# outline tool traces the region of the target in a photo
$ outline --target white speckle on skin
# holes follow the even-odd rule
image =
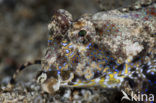
[[[140,46],[138,42],[134,43],[131,42],[133,41],[127,40],[124,42],[125,48],[125,52],[127,56],[130,55],[135,56],[136,55],[143,50],[143,46],[141,44]]]
[[[96,84],[97,82],[98,84],[101,79],[100,78],[96,78],[95,80]]]
[[[58,19],[61,20],[61,17],[59,16],[58,15]]]
[[[48,94],[49,92],[49,90],[46,84],[43,83],[42,86],[43,91],[47,92]]]
[[[48,24],[48,30],[49,30],[54,27],[56,27],[55,23],[56,25],[56,22],[54,21]]]
[[[47,74],[46,73],[42,73],[37,79],[38,84],[39,83],[43,83],[47,78]]]
[[[48,61],[48,64],[53,64],[56,60],[56,56],[51,57]]]

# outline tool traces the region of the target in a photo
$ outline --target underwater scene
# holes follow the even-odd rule
[[[156,0],[45,0],[0,0],[0,82],[0,103],[156,103]]]

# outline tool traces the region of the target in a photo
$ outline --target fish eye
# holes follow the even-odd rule
[[[80,30],[78,34],[79,36],[84,37],[87,33],[87,31],[85,30]]]

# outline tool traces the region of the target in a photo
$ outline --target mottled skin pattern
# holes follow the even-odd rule
[[[105,35],[112,35],[111,32],[120,32],[118,26],[112,23],[107,28],[107,25],[111,22],[98,22],[91,19],[91,15],[84,15],[74,22],[70,13],[64,10],[60,9],[60,10],[56,11],[53,16],[48,26],[49,31],[48,47],[44,57],[42,58],[41,62],[42,66],[42,70],[37,76],[37,82],[41,84],[43,91],[47,92],[52,94],[59,90],[60,87],[89,87],[98,86],[108,88],[116,88],[114,87],[125,88],[127,85],[127,81],[131,87],[134,87],[134,80],[146,81],[146,77],[144,75],[140,66],[143,61],[144,55],[138,59],[138,57],[132,58],[118,58],[114,55],[110,49],[103,44],[103,40],[105,40]],[[120,13],[116,14],[110,13],[111,16],[115,17],[119,17]],[[155,74],[155,69],[151,69],[151,72],[149,69],[149,73],[154,72]],[[151,11],[150,11],[152,15],[156,15]],[[127,15],[133,18],[133,15]],[[125,17],[122,15],[120,19]],[[101,23],[102,27],[99,26]],[[135,87],[138,88],[140,87]]]
[[[37,80],[42,84],[43,90],[49,93],[53,93],[55,91],[59,90],[59,87],[85,87],[98,86],[105,87],[109,88],[120,87],[125,78],[129,76],[127,75],[132,75],[132,71],[130,71],[130,69],[139,67],[141,61],[137,61],[133,62],[131,60],[127,59],[126,61],[122,61],[120,58],[116,59],[113,56],[110,50],[109,50],[102,44],[98,44],[95,39],[100,37],[99,33],[96,31],[97,29],[94,24],[91,20],[89,15],[82,16],[81,18],[73,22],[71,18],[72,18],[70,14],[66,11],[62,10],[58,10],[54,15],[51,22],[48,27],[49,27],[50,33],[48,43],[48,48],[44,58],[43,59],[42,64],[43,70],[39,75]],[[140,76],[143,75],[140,72]],[[57,88],[53,87],[57,85]]]

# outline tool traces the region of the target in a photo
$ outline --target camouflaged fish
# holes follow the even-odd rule
[[[50,93],[53,93],[59,90],[60,87],[91,87],[98,86],[106,88],[111,88],[120,87],[126,77],[132,76],[134,72],[132,69],[136,68],[135,72],[136,71],[141,71],[139,67],[141,63],[141,59],[138,60],[132,57],[136,56],[136,53],[131,53],[131,57],[126,56],[128,54],[118,51],[120,57],[116,56],[117,52],[110,49],[112,47],[109,45],[105,45],[106,41],[107,35],[116,35],[111,33],[115,32],[117,34],[123,33],[119,30],[123,28],[127,31],[128,27],[118,27],[116,22],[112,22],[108,18],[114,19],[129,20],[125,17],[129,16],[131,18],[135,17],[135,15],[124,15],[113,13],[107,15],[103,15],[103,19],[98,18],[98,20],[95,16],[84,15],[79,19],[73,22],[71,14],[67,11],[61,9],[56,11],[53,16],[51,21],[48,26],[49,31],[48,47],[46,53],[41,62],[42,66],[42,70],[37,76],[37,82],[41,84],[43,91]],[[138,53],[145,49],[141,46],[137,46],[141,48],[132,49]],[[121,43],[115,42],[114,46],[118,44],[119,47]],[[23,66],[18,72],[22,70],[26,66]],[[135,43],[131,46],[140,45]],[[111,37],[109,41],[113,43]],[[139,76],[144,76],[141,72]],[[135,38],[135,34],[131,36]],[[40,61],[36,61],[36,63],[40,63]],[[124,54],[124,56],[120,55],[120,54]],[[117,50],[119,49],[121,48],[117,48]],[[16,77],[14,74],[14,78]],[[136,32],[138,31],[133,31]],[[141,44],[141,39],[140,42]]]

